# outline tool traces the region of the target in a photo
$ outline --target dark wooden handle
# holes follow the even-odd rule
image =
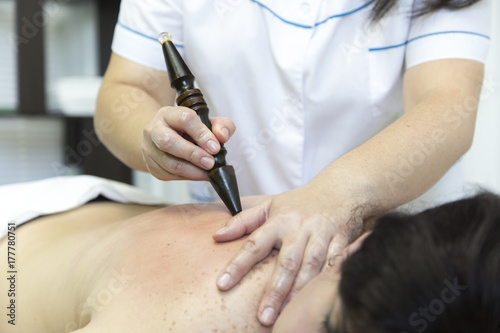
[[[208,115],[209,111],[207,104],[204,99],[202,92],[198,89],[188,89],[179,94],[176,100],[178,106],[188,107],[196,112],[203,124],[206,125],[212,132],[212,127],[211,122]],[[227,151],[222,143],[219,153],[213,155],[215,160],[215,164],[212,170],[213,170],[226,165],[226,157]]]

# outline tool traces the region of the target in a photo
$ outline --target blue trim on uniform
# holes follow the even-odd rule
[[[371,0],[371,1],[365,4],[360,7],[345,13],[337,14],[331,16],[325,19],[324,20],[314,24],[314,26],[309,25],[305,25],[297,23],[287,20],[280,16],[275,12],[271,9],[257,0],[250,0],[250,1],[255,3],[267,10],[277,18],[283,22],[294,26],[306,29],[311,29],[326,22],[331,19],[336,18],[343,17],[352,14],[365,8],[372,4],[375,0]]]
[[[439,32],[431,33],[415,37],[403,43],[386,47],[372,48],[369,49],[369,52],[386,50],[400,47],[404,46],[416,40],[427,37],[436,35],[447,34],[468,34],[478,36],[485,38],[489,40],[491,39],[489,36],[482,34],[474,32],[466,31],[441,31],[443,32]]]
[[[271,9],[265,5],[256,0],[250,0],[250,1],[255,3],[267,10],[277,18],[285,23],[298,27],[306,29],[312,29],[312,26],[308,25],[304,25],[292,22],[285,19],[280,16],[275,12]]]
[[[158,38],[155,38],[147,35],[131,28],[118,21],[117,24],[118,25],[127,30],[142,37],[158,42]],[[181,48],[185,46],[177,44],[173,43],[176,47]]]
[[[363,9],[367,7],[372,4],[375,0],[372,0],[370,1],[364,5],[358,8],[345,13],[333,15],[327,18],[322,21],[315,24],[315,26],[321,25],[322,24],[331,19],[340,17],[347,16]]]

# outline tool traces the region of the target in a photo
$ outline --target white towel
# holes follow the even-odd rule
[[[150,205],[167,204],[164,200],[150,195],[130,185],[93,176],[82,175],[78,176],[71,176],[51,178],[39,181],[0,186],[0,229],[0,238],[7,234],[8,223],[14,223],[18,226],[37,217],[66,211],[80,206],[102,195],[110,200],[123,203],[132,203]]]

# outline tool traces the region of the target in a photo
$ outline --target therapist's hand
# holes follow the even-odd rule
[[[234,240],[246,234],[251,234],[238,252],[220,275],[217,283],[220,290],[228,290],[235,286],[255,264],[267,257],[273,249],[281,249],[271,280],[267,284],[258,311],[258,317],[262,324],[267,326],[273,324],[281,310],[302,287],[325,267],[331,264],[335,257],[341,254],[343,249],[352,241],[361,234],[363,226],[361,215],[354,202],[350,200],[342,193],[324,195],[325,191],[309,184],[298,189],[274,196],[257,206],[242,212],[230,220],[227,226],[213,235],[214,239],[219,242]]]
[[[213,155],[219,152],[221,143],[226,143],[235,131],[235,124],[227,118],[211,118],[213,133],[202,123],[195,111],[185,107],[163,107],[156,114],[150,122],[144,127],[141,151],[148,170],[153,176],[161,180],[208,180],[207,171],[213,167],[214,161]]]

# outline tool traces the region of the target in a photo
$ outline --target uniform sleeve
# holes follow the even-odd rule
[[[490,38],[490,22],[491,6],[489,0],[483,0],[471,6],[457,10],[442,9],[434,13],[413,19],[412,22],[406,52],[406,69],[411,67],[428,61],[451,58],[471,59],[481,62],[485,62],[487,55]]]
[[[157,39],[158,35],[162,32],[167,32],[171,33],[174,43],[182,55],[183,51],[183,9],[182,0],[122,0],[117,24],[115,30],[112,45],[112,51],[124,58],[153,69],[166,71],[166,68],[161,47]]]

